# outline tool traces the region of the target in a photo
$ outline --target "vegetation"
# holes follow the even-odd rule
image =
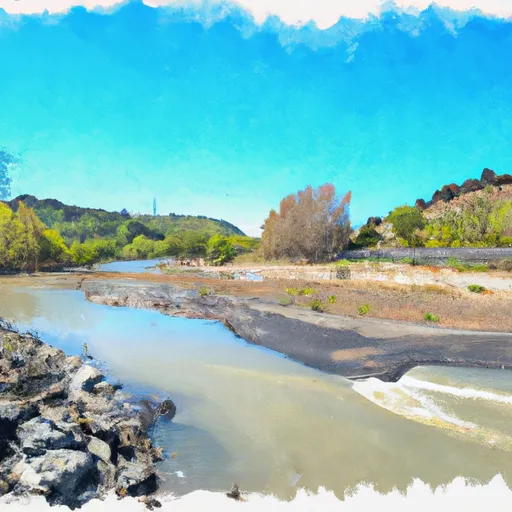
[[[439,322],[439,317],[429,312],[426,312],[424,316],[425,321],[432,322],[436,323]]]
[[[199,290],[198,292],[200,297],[208,296],[210,293],[210,291],[208,287],[204,286],[202,286]]]
[[[391,212],[386,219],[386,221],[392,223],[393,227],[392,228],[394,234],[402,243],[404,245],[412,247],[422,245],[422,237],[421,232],[425,227],[426,221],[421,212],[418,208],[404,205],[397,208]]]
[[[336,295],[329,295],[327,298],[328,305],[329,304],[335,304],[337,302],[337,298]]]
[[[465,201],[460,204],[458,209],[452,209],[433,219],[427,219],[417,207],[404,206],[398,207],[389,214],[386,220],[393,225],[392,230],[401,244],[405,246],[416,247],[512,247],[512,200],[494,200],[491,193],[466,196]]]
[[[468,286],[468,290],[473,293],[479,293],[477,294],[484,293],[486,290],[487,289],[483,286],[475,284],[473,284]]]
[[[349,193],[341,199],[336,196],[334,185],[327,184],[315,189],[310,186],[296,194],[289,195],[281,201],[279,212],[272,210],[263,225],[262,244],[263,255],[266,260],[280,259],[284,258],[303,259],[314,262],[328,261],[333,259],[339,251],[343,249],[349,241],[350,227],[348,212],[351,194]]]
[[[358,314],[361,315],[365,315],[369,313],[370,312],[370,308],[369,304],[364,304],[360,306],[359,306],[357,310]]]
[[[323,305],[321,300],[319,299],[315,299],[310,302],[310,307],[313,311],[320,312],[323,310]]]
[[[354,241],[350,243],[350,249],[355,249],[371,248],[376,247],[378,243],[382,240],[382,236],[377,232],[374,226],[364,226],[361,227],[357,236]]]
[[[179,216],[174,214],[167,216],[138,216],[134,219],[125,209],[120,213],[65,205],[57,200],[39,200],[32,196],[21,196],[7,203],[0,202],[0,269],[32,271],[41,268],[68,265],[89,266],[97,262],[119,259],[148,259],[167,256],[190,258],[206,257],[214,264],[219,265],[231,260],[238,254],[251,251],[258,245],[259,241],[243,234],[239,229],[224,221],[202,217]],[[10,184],[6,173],[7,165],[15,160],[0,152],[0,184]]]

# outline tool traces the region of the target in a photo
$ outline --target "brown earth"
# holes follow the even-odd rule
[[[486,294],[476,294],[446,286],[436,285],[411,285],[371,281],[342,280],[336,281],[301,281],[289,279],[267,279],[262,282],[231,280],[223,280],[213,277],[197,277],[191,274],[175,275],[104,273],[84,273],[67,275],[57,274],[41,276],[37,278],[14,276],[1,279],[25,285],[46,286],[52,283],[57,286],[76,287],[79,281],[93,279],[167,283],[186,289],[198,290],[206,286],[214,295],[225,295],[237,297],[257,297],[276,303],[288,301],[286,288],[312,288],[315,293],[307,297],[296,297],[296,304],[309,310],[312,299],[319,298],[322,302],[322,309],[327,313],[352,317],[359,317],[357,310],[362,304],[367,304],[371,307],[365,317],[395,320],[407,322],[427,324],[424,319],[425,313],[431,313],[439,318],[438,327],[457,329],[502,332],[512,332],[512,292],[503,291]],[[336,296],[336,304],[327,304],[327,296]]]

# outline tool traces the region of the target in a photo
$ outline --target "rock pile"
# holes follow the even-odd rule
[[[0,503],[27,494],[43,494],[50,504],[60,504],[75,508],[94,498],[100,498],[113,488],[119,496],[143,496],[154,492],[158,486],[154,462],[162,457],[160,451],[153,446],[147,434],[148,420],[144,421],[137,409],[122,399],[122,394],[105,381],[99,370],[86,364],[78,357],[67,357],[64,352],[48,345],[31,335],[21,335],[9,329],[0,329],[0,497]]]

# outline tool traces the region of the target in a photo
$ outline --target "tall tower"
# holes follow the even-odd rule
[[[154,198],[153,203],[153,216],[156,216],[157,214],[157,209],[156,198]]]

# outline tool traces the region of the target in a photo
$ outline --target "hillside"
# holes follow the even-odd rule
[[[379,217],[370,217],[366,224],[352,234],[351,248],[380,247],[394,247],[408,245],[435,247],[512,247],[512,174],[497,175],[494,171],[485,168],[480,179],[468,179],[460,185],[453,183],[436,190],[429,201],[421,199],[416,200],[415,206],[399,206],[383,219]]]
[[[190,216],[170,214],[166,216],[160,215],[154,217],[149,215],[143,215],[131,216],[125,209],[121,212],[111,212],[101,209],[87,208],[68,205],[54,199],[40,199],[31,195],[21,195],[7,203],[13,211],[17,211],[19,200],[34,210],[40,220],[48,227],[59,231],[66,242],[70,244],[75,241],[83,242],[91,238],[113,238],[117,236],[119,228],[123,225],[131,225],[136,227],[135,234],[143,234],[147,237],[154,240],[162,240],[167,236],[177,234],[184,231],[196,231],[209,236],[218,234],[227,236],[234,235],[245,235],[240,229],[226,221],[200,216]]]

